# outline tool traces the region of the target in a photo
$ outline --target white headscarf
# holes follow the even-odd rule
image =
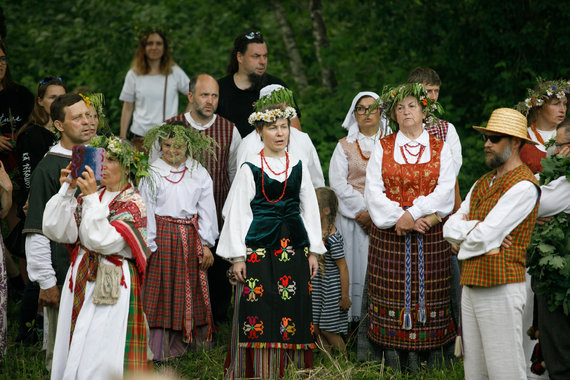
[[[260,90],[259,98],[261,98],[269,95],[274,91],[284,88],[282,85],[276,84],[272,84],[264,87]]]
[[[342,124],[343,127],[348,130],[347,142],[354,142],[358,135],[359,131],[359,127],[354,113],[356,105],[360,99],[367,96],[371,97],[376,100],[380,96],[374,92],[364,91],[365,92],[360,92],[355,96],[353,100],[350,108]]]

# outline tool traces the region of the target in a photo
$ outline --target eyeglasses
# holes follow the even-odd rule
[[[508,137],[505,135],[488,135],[482,134],[483,141],[485,142],[490,139],[491,143],[496,144],[501,141],[504,137]]]
[[[8,57],[6,56],[0,56],[0,63],[7,63]]]
[[[379,107],[376,107],[378,106],[372,108],[370,107],[357,106],[355,109],[355,112],[360,115],[364,115],[369,112],[370,114],[374,114],[378,112],[379,111]]]
[[[245,34],[244,37],[249,40],[256,38],[262,39],[263,37],[261,32],[257,31],[252,31],[252,32]]]
[[[570,140],[569,142],[561,143],[556,143],[553,145],[557,148],[560,148],[569,144],[570,144]]]
[[[54,81],[58,81],[63,83],[63,81],[61,77],[55,76],[50,76],[43,78],[40,82],[41,86],[49,83],[50,82]]]

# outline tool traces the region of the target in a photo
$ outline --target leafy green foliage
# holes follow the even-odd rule
[[[529,256],[529,272],[535,281],[537,294],[543,295],[547,300],[548,306],[551,311],[561,307],[566,315],[570,315],[570,242],[568,217],[563,212],[555,216],[551,222],[541,225],[537,225],[533,232],[531,243],[528,248]]]
[[[256,2],[245,0],[210,2],[168,0],[158,3],[143,3],[132,0],[103,0],[90,2],[65,0],[47,5],[39,0],[23,0],[3,4],[7,22],[10,65],[14,78],[34,91],[40,78],[60,73],[71,88],[83,85],[106,95],[106,111],[112,130],[118,131],[122,104],[118,96],[138,42],[137,35],[146,25],[161,25],[168,35],[173,56],[178,64],[191,76],[206,71],[218,78],[223,76],[234,37],[248,28],[261,29],[269,47],[269,72],[282,78],[292,87],[302,113],[301,124],[316,145],[325,174],[337,140],[346,134],[341,125],[353,97],[359,91],[371,90],[380,93],[384,86],[405,82],[409,72],[416,66],[430,66],[438,72],[443,82],[440,101],[446,112],[444,117],[456,126],[462,142],[464,161],[459,178],[462,194],[466,193],[474,181],[484,172],[482,146],[471,126],[484,124],[494,108],[513,106],[526,97],[526,89],[534,86],[537,75],[549,80],[570,77],[570,50],[570,2],[466,0],[451,2],[352,0],[323,3],[323,9],[330,45],[321,51],[323,63],[334,70],[338,85],[333,94],[320,87],[320,68],[315,56],[307,1],[282,1],[294,30],[310,86],[302,93],[296,92],[287,54],[270,2]],[[187,102],[180,101],[181,111]]]
[[[563,155],[556,155],[542,160],[541,159],[541,164],[543,167],[540,177],[540,185],[546,185],[553,180],[558,178],[561,176],[566,176],[567,181],[570,181],[570,158]]]

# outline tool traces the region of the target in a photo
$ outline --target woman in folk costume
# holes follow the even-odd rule
[[[145,144],[149,149],[156,141],[161,150],[161,157],[153,162],[151,181],[142,180],[140,189],[147,206],[147,223],[148,245],[152,252],[148,262],[146,279],[143,289],[143,303],[150,330],[149,344],[156,361],[185,354],[189,344],[198,349],[212,340],[212,317],[207,278],[207,269],[213,264],[213,256],[209,247],[213,246],[218,235],[218,229],[212,179],[204,167],[192,157],[202,158],[211,151],[211,138],[202,135],[195,130],[182,125],[167,124],[153,128],[146,135]]]
[[[565,80],[539,82],[533,90],[528,89],[528,96],[524,101],[517,104],[516,109],[528,118],[528,136],[537,144],[524,144],[520,152],[521,160],[531,169],[534,174],[542,172],[541,160],[547,157],[547,145],[550,140],[556,139],[557,126],[565,119],[567,112],[567,97],[570,92],[570,82]],[[533,357],[537,336],[528,336],[526,330],[533,325],[535,331],[538,326],[538,322],[534,317],[534,306],[535,296],[531,286],[531,276],[527,273],[526,280],[527,297],[525,309],[523,313],[523,342],[524,354],[527,359]],[[548,374],[539,375],[531,372],[532,363],[530,359],[526,364],[528,379],[548,379]]]
[[[87,166],[81,177],[69,181],[70,166],[61,171],[60,183],[70,183],[69,188],[63,186],[58,194],[54,195],[46,205],[43,222],[43,231],[48,238],[55,241],[75,245],[71,255],[71,264],[67,274],[61,297],[51,376],[52,379],[107,379],[113,377],[121,378],[124,372],[142,371],[147,367],[147,343],[146,326],[142,307],[141,288],[146,266],[147,247],[146,240],[146,208],[143,200],[134,187],[135,180],[149,174],[146,158],[127,142],[116,137],[102,137],[92,138],[91,146],[105,148],[106,154],[103,166],[103,177],[98,188],[93,170]],[[80,188],[81,194],[76,200],[74,196],[76,185]]]
[[[441,111],[441,106],[428,98],[423,85],[415,83],[402,85],[386,91],[376,103],[382,102],[385,113],[391,118],[390,124],[395,133],[384,138],[373,152],[367,167],[365,194],[366,203],[373,222],[370,231],[370,244],[368,262],[368,336],[375,350],[374,356],[381,357],[382,350],[388,366],[398,369],[417,371],[424,360],[432,367],[442,360],[442,346],[446,361],[453,356],[453,342],[456,335],[456,329],[452,320],[450,304],[450,245],[443,239],[441,218],[445,217],[453,210],[455,175],[449,147],[443,142],[428,134],[423,128],[422,122],[430,122],[434,111]]]
[[[535,174],[542,171],[541,160],[546,157],[546,145],[551,139],[555,139],[556,135],[556,127],[565,119],[567,112],[567,97],[570,92],[570,81],[562,80],[540,82],[533,90],[528,89],[528,96],[524,101],[517,104],[516,109],[528,118],[528,133],[531,140],[537,143],[536,145],[530,144],[526,144],[521,148],[520,155],[522,160]]]
[[[335,223],[344,239],[346,258],[349,269],[350,279],[350,297],[352,301],[352,306],[348,317],[350,321],[360,321],[362,300],[367,265],[369,237],[368,232],[372,222],[364,200],[364,193],[367,163],[375,146],[380,144],[380,139],[393,131],[380,123],[381,112],[380,108],[375,102],[379,96],[373,92],[360,92],[354,98],[342,125],[348,131],[348,135],[339,141],[332,155],[329,168],[329,179],[331,187],[337,195],[339,200],[339,214]]]
[[[249,122],[254,125],[264,144],[264,148],[257,154],[252,156],[239,168],[223,211],[225,221],[220,237],[217,254],[233,263],[230,275],[237,280],[232,337],[225,364],[225,377],[229,379],[240,378],[278,378],[283,376],[288,367],[312,368],[312,349],[314,345],[311,303],[311,279],[318,270],[316,254],[324,254],[326,250],[322,242],[319,212],[315,191],[304,163],[286,152],[290,128],[290,120],[297,115],[292,107],[283,108],[279,105],[271,105],[251,114]]]

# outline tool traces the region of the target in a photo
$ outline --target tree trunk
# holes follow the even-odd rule
[[[322,14],[322,5],[321,0],[309,0],[309,6],[312,23],[312,30],[317,60],[321,70],[321,84],[330,91],[333,91],[337,84],[333,71],[327,66],[323,65],[321,54],[321,49],[328,47],[329,43],[326,30],[326,26]]]
[[[272,4],[275,14],[277,22],[282,34],[285,46],[287,50],[290,62],[292,73],[299,90],[305,89],[308,85],[307,78],[303,67],[301,55],[297,44],[291,24],[287,18],[286,12],[281,0],[273,0]]]

